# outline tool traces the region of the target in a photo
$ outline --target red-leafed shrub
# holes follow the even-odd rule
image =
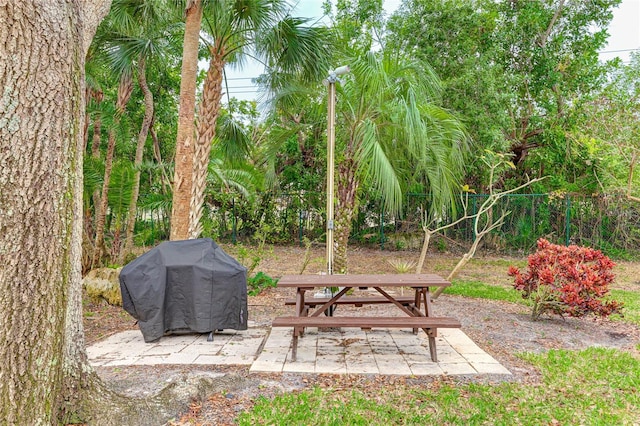
[[[552,244],[543,238],[537,241],[538,250],[528,257],[527,271],[523,274],[514,266],[510,266],[508,274],[515,279],[514,288],[522,292],[523,298],[533,301],[532,319],[536,320],[544,313],[549,312],[576,317],[581,317],[590,313],[605,317],[614,313],[621,313],[622,303],[610,300],[602,300],[609,293],[609,285],[615,279],[612,270],[614,262],[598,250],[572,245],[568,247]]]

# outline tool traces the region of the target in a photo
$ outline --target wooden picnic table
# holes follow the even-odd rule
[[[450,283],[438,275],[432,274],[354,274],[352,275],[285,275],[278,282],[277,286],[283,288],[292,288],[296,289],[295,308],[295,316],[279,317],[272,322],[273,327],[293,327],[292,362],[296,359],[298,337],[303,335],[305,327],[350,327],[371,328],[375,327],[412,328],[416,333],[418,328],[422,328],[428,336],[431,359],[437,363],[437,357],[435,339],[438,327],[461,327],[458,319],[447,317],[433,317],[430,293],[430,287],[448,287]],[[402,316],[381,316],[377,317],[367,316],[332,317],[321,315],[339,304],[352,304],[359,306],[371,303],[389,303],[395,306],[406,315]],[[325,287],[336,287],[340,289],[334,296],[319,300],[315,298],[306,298],[306,292]],[[361,297],[346,294],[352,290],[356,290],[374,288],[382,297]],[[384,289],[411,288],[414,292],[413,297],[396,296]]]

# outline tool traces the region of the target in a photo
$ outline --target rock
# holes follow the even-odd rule
[[[119,275],[122,268],[112,269],[114,268],[99,268],[90,271],[83,279],[83,286],[88,296],[94,300],[104,300],[111,305],[118,306],[122,306],[122,298],[120,290]]]

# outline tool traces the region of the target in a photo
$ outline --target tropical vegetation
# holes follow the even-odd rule
[[[630,63],[598,61],[598,53],[607,41],[607,27],[618,0],[599,2],[495,2],[487,0],[408,0],[391,16],[384,16],[381,1],[325,2],[326,26],[294,15],[293,5],[283,0],[213,1],[115,0],[108,18],[100,25],[88,57],[85,186],[85,267],[124,262],[136,243],[152,244],[164,238],[227,237],[250,239],[260,230],[270,242],[292,241],[296,230],[274,227],[285,196],[299,204],[289,216],[319,223],[323,221],[326,165],[327,90],[321,85],[329,70],[346,63],[351,70],[336,83],[336,270],[347,270],[347,246],[356,231],[352,224],[370,223],[380,213],[406,221],[414,209],[406,200],[412,194],[428,194],[419,206],[440,222],[457,214],[461,189],[482,193],[489,188],[488,171],[476,153],[488,150],[503,155],[516,167],[492,178],[497,189],[509,190],[523,184],[523,177],[547,177],[524,190],[537,193],[622,196],[636,203],[640,183],[634,170],[638,160],[636,100],[639,56],[634,54]],[[265,73],[255,81],[263,91],[263,104],[232,99],[226,89],[225,69],[242,67],[248,58],[258,58],[265,66]],[[198,43],[185,52],[189,31],[197,33]],[[186,64],[191,68],[192,87],[184,90]],[[323,241],[323,233],[307,236]]]
[[[139,406],[108,391],[88,366],[81,325],[81,257],[83,271],[103,265],[122,264],[137,254],[136,245],[154,244],[159,239],[217,236],[228,222],[237,231],[239,218],[245,238],[278,241],[283,231],[272,218],[291,213],[281,194],[303,205],[323,205],[328,95],[320,80],[341,64],[352,68],[337,84],[336,131],[337,208],[336,241],[340,271],[347,271],[347,244],[357,222],[371,228],[376,216],[395,215],[394,227],[401,227],[405,218],[418,212],[439,224],[453,219],[460,207],[458,195],[523,188],[559,201],[567,216],[586,205],[569,205],[570,197],[598,195],[607,213],[591,225],[619,241],[638,241],[638,124],[639,58],[632,54],[630,63],[600,61],[598,54],[606,44],[608,25],[620,0],[579,1],[405,0],[395,14],[385,17],[381,0],[326,0],[322,22],[296,16],[293,3],[282,0],[103,0],[40,2],[2,2],[0,21],[4,24],[0,78],[4,86],[0,112],[2,228],[1,307],[7,312],[0,325],[6,345],[0,352],[7,374],[0,387],[2,417],[15,424],[80,423],[94,415],[117,424],[116,407],[142,418],[158,406]],[[263,92],[264,104],[224,99],[228,67],[242,67],[249,56],[264,63],[265,73],[255,80]],[[529,218],[558,215],[548,206],[519,217],[522,234],[560,233],[540,226]],[[636,402],[627,391],[604,416],[606,422],[626,422]],[[579,421],[593,421],[582,398],[573,398],[551,413],[522,420],[551,422],[568,418],[564,408],[578,402],[586,413]],[[507,159],[514,166],[489,177],[479,154],[490,152]],[[296,209],[296,221],[323,222],[322,207],[315,212]],[[515,396],[502,405],[506,421],[520,420],[511,416]],[[258,286],[273,285],[269,277],[255,276]],[[612,198],[623,198],[628,204],[612,210]],[[441,421],[469,420],[452,412]],[[416,206],[405,202],[417,193],[424,195]],[[579,382],[561,382],[557,388],[581,387]],[[213,220],[214,214],[231,210],[235,213]],[[521,184],[545,176],[530,187]],[[543,411],[549,402],[543,399],[537,409]]]

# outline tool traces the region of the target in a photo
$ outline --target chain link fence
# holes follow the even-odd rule
[[[629,200],[621,195],[590,196],[567,194],[508,194],[495,205],[489,215],[495,220],[504,212],[508,212],[503,224],[484,238],[484,248],[500,253],[529,253],[535,246],[537,240],[543,237],[557,244],[576,244],[596,248],[616,257],[632,254],[640,249],[640,204]],[[205,206],[204,235],[223,242],[251,241],[258,238],[272,244],[303,244],[304,239],[324,244],[325,234],[325,193],[304,191],[292,193],[265,193],[252,202],[230,197],[226,202]],[[423,238],[421,212],[428,208],[429,194],[407,194],[402,216],[385,214],[379,197],[371,196],[361,203],[358,214],[353,221],[351,239],[354,244],[375,245],[384,250],[419,249]],[[456,226],[443,231],[435,242],[437,248],[445,250],[453,246],[468,247],[475,238],[473,220],[465,220]],[[168,221],[164,215],[146,212],[138,223],[138,230],[152,229],[161,231],[152,233],[161,239],[168,234]],[[489,195],[483,194],[468,194],[467,214],[475,214]],[[441,224],[450,223],[465,213],[459,208],[457,214],[441,218]]]

